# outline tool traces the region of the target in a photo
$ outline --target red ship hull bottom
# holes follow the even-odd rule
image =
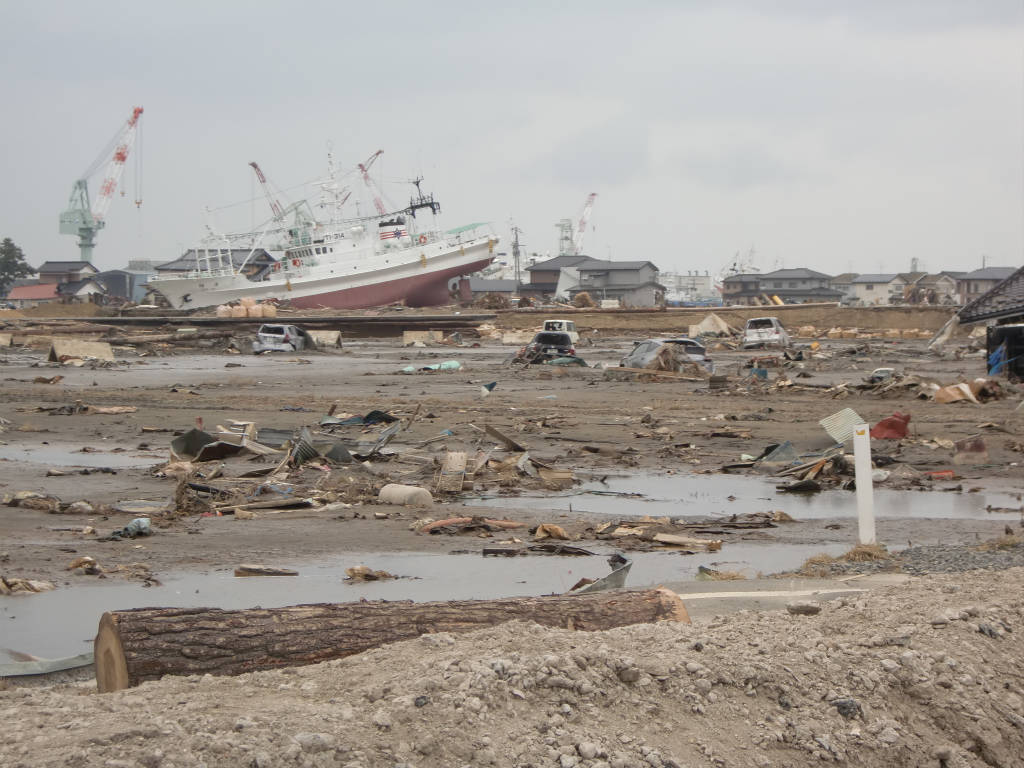
[[[314,309],[324,308],[337,309],[357,309],[374,307],[404,301],[407,306],[414,307],[433,306],[452,303],[447,284],[451,278],[469,274],[483,268],[492,262],[492,256],[476,262],[418,276],[383,282],[371,285],[328,292],[311,296],[290,299],[290,305],[297,308]]]

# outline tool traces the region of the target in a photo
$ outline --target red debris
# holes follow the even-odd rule
[[[899,439],[907,437],[907,427],[911,419],[911,415],[897,412],[891,416],[883,419],[871,429],[870,436],[875,439]]]

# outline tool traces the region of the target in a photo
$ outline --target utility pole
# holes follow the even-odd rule
[[[513,253],[514,269],[515,279],[518,287],[520,283],[520,247],[519,236],[521,229],[517,226],[513,224],[511,228],[513,235],[512,249]]]

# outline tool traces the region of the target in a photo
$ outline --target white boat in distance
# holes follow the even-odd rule
[[[349,309],[373,307],[402,301],[409,306],[432,306],[451,302],[450,280],[476,272],[492,262],[499,238],[484,224],[471,224],[444,232],[419,226],[417,213],[435,218],[441,207],[432,197],[419,193],[402,212],[385,213],[377,198],[379,215],[348,220],[337,218],[326,224],[317,221],[305,201],[283,210],[275,206],[275,223],[284,231],[288,244],[281,260],[251,276],[248,262],[259,249],[259,237],[243,264],[233,265],[230,244],[196,249],[197,269],[186,274],[152,277],[150,286],[164,296],[174,309],[206,308],[245,298],[287,300],[291,307]],[[293,225],[283,222],[288,213],[296,216]]]

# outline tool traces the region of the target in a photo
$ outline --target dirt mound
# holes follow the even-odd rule
[[[818,615],[740,613],[690,625],[666,624],[630,627],[603,633],[577,633],[516,624],[460,636],[432,635],[322,665],[226,678],[198,677],[169,679],[101,697],[84,684],[43,689],[13,688],[0,693],[7,728],[0,752],[3,765],[280,766],[549,766],[601,768],[696,766],[810,766],[832,761],[851,766],[1019,766],[1024,749],[1024,703],[1021,677],[1024,568],[1003,572],[942,575],[824,605]]]

